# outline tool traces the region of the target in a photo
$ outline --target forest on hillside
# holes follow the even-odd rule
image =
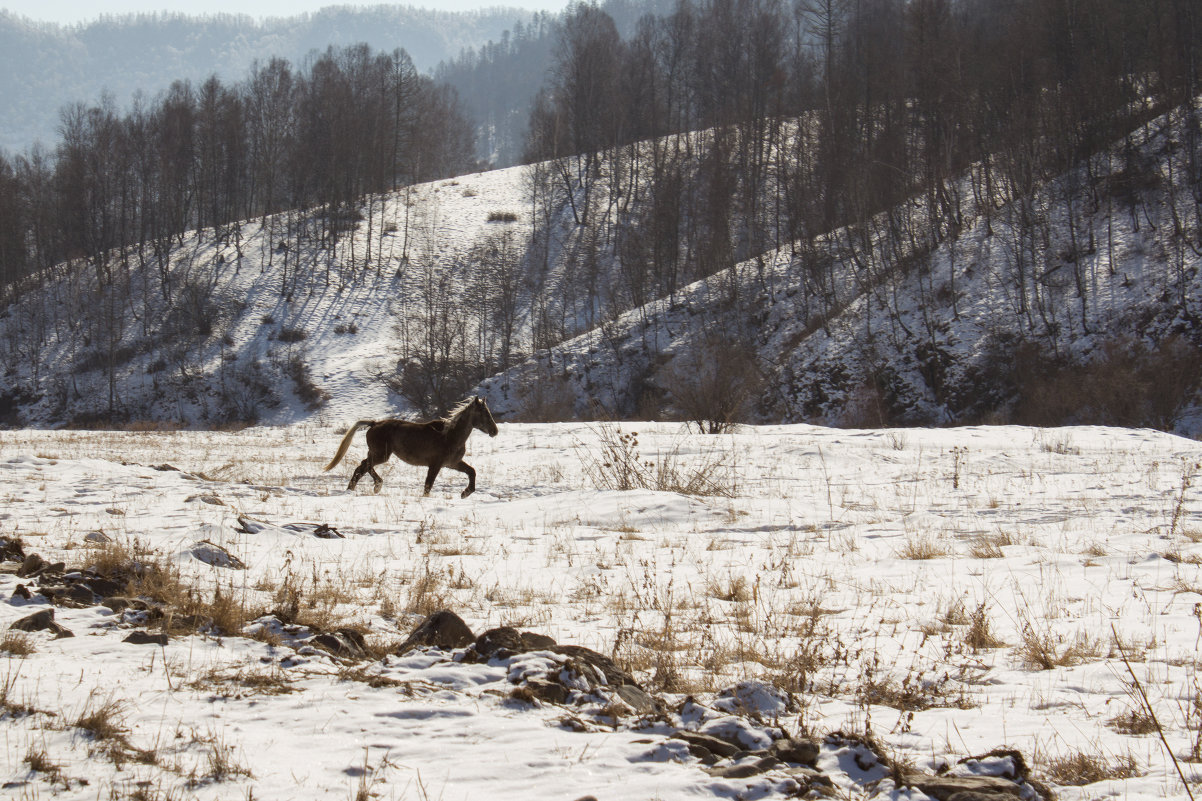
[[[1117,177],[1091,159],[1148,120],[1178,106],[1191,120],[1181,144],[1188,163],[1178,186],[1195,193],[1202,177],[1202,133],[1197,125],[1202,9],[1183,0],[1130,3],[1109,1],[879,0],[719,0],[680,4],[670,15],[643,17],[634,36],[624,39],[603,9],[579,4],[562,21],[548,77],[531,114],[526,160],[534,164],[531,205],[548,211],[535,219],[551,221],[555,208],[568,208],[583,243],[578,257],[585,274],[603,250],[620,263],[622,305],[631,307],[777,247],[811,247],[818,236],[853,224],[860,236],[871,237],[870,222],[884,212],[892,251],[910,260],[959,230],[968,215],[989,215],[1004,203],[1033,197],[1037,187],[1072,168],[1083,167],[1079,190],[1094,202],[1113,189],[1135,189],[1154,179],[1154,164],[1141,164],[1133,151]],[[598,308],[603,284],[584,276],[581,308]],[[1195,219],[1174,221],[1181,247],[1197,246]],[[1033,236],[1049,215],[1028,209]],[[816,279],[834,267],[814,252]],[[536,232],[535,249],[551,232],[545,225]],[[970,193],[960,179],[972,167]]]
[[[289,216],[280,236],[311,240],[329,249],[362,215],[372,213],[371,195],[463,171],[472,166],[470,129],[451,90],[418,73],[405,50],[382,53],[361,45],[327,50],[299,68],[280,58],[256,65],[244,81],[226,84],[213,76],[198,86],[181,80],[156,99],[121,115],[109,98],[92,105],[78,103],[62,109],[61,140],[52,152],[36,147],[17,157],[0,157],[0,293],[29,289],[52,275],[54,266],[68,262],[105,276],[165,258],[172,243],[188,230],[212,228],[218,238],[236,235],[241,221],[289,210],[319,210],[318,214]]]
[[[204,229],[238,247],[239,221],[259,217],[276,227],[284,269],[353,272],[382,264],[382,192],[475,168],[473,132],[492,131],[492,149],[513,146],[514,118],[521,118],[527,239],[505,242],[505,271],[520,263],[518,314],[528,332],[503,348],[473,347],[466,300],[450,293],[441,314],[449,337],[423,371],[459,377],[443,391],[449,398],[495,371],[591,329],[611,330],[620,314],[658,300],[672,306],[693,281],[729,275],[714,303],[693,312],[725,321],[716,347],[744,363],[764,338],[769,306],[786,297],[804,332],[826,330],[860,298],[877,299],[861,323],[870,350],[876,314],[916,345],[930,392],[945,393],[948,355],[934,308],[958,302],[955,258],[944,281],[930,277],[932,255],[975,225],[997,237],[1013,322],[989,344],[1002,359],[1022,363],[996,380],[999,388],[1034,379],[1054,387],[1080,376],[1066,338],[1107,325],[1088,297],[1099,289],[1098,253],[1114,254],[1110,221],[1123,214],[1135,231],[1154,231],[1159,306],[1146,314],[1168,321],[1104,341],[1109,366],[1147,362],[1140,354],[1171,352],[1188,373],[1173,380],[1189,395],[1202,378],[1202,316],[1192,289],[1202,248],[1202,126],[1198,60],[1202,10],[1187,0],[682,0],[669,6],[582,2],[440,67],[434,78],[418,75],[403,51],[376,53],[365,46],[333,48],[300,67],[272,59],[239,83],[178,84],[153,102],[121,116],[106,101],[63,110],[63,139],[54,150],[0,157],[0,291],[11,301],[65,270],[92,270],[103,285],[135,268],[167,270],[170,249],[187,230]],[[902,320],[899,286],[918,275],[925,316],[918,332]],[[483,241],[459,261],[490,270],[489,243]],[[782,250],[794,264],[785,286],[767,267]],[[877,422],[924,422],[901,405],[877,415]],[[951,400],[964,419],[979,419],[997,409]],[[121,331],[123,301],[110,294],[110,330]],[[889,367],[876,365],[869,379],[888,395]],[[294,258],[305,247],[327,254],[324,260]],[[607,414],[634,414],[638,400],[629,400]],[[737,280],[735,266],[751,264],[752,282]],[[528,115],[518,109],[523,88],[530,93]],[[362,245],[350,235],[361,226],[368,232]]]

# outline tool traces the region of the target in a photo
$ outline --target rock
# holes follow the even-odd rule
[[[19,569],[17,570],[16,575],[23,578],[35,577],[45,568],[46,564],[45,560],[37,553],[31,553],[25,556]]]
[[[403,643],[393,651],[398,655],[403,654],[420,647],[436,647],[446,650],[451,650],[469,645],[476,639],[469,627],[457,614],[448,610],[441,610],[430,615],[417,627]]]
[[[712,705],[716,709],[733,714],[745,715],[765,720],[770,720],[782,717],[798,707],[792,694],[770,684],[760,681],[744,681],[719,692]]]
[[[775,740],[769,750],[772,755],[785,762],[812,766],[816,764],[820,749],[819,745],[816,741],[796,738]]]
[[[32,594],[25,584],[18,584],[14,590],[11,598],[20,598],[25,600],[29,600],[32,598]]]
[[[334,528],[324,523],[323,523],[314,528],[312,534],[317,537],[323,539],[346,538],[342,535]]]
[[[142,630],[138,630],[130,633],[127,637],[123,639],[123,642],[137,645],[160,645],[165,646],[168,642],[168,636],[164,633],[152,633]]]
[[[10,625],[10,629],[31,632],[45,630],[51,631],[58,638],[74,637],[73,633],[54,620],[54,609],[46,608],[20,619]]]
[[[645,715],[652,714],[657,711],[655,700],[639,686],[632,684],[623,684],[617,686],[613,692],[639,714]]]
[[[85,541],[94,543],[103,544],[111,543],[113,539],[100,530],[90,532],[83,537]]]
[[[526,651],[551,650],[555,648],[557,644],[554,639],[546,635],[533,632],[521,632],[520,637],[522,643]]]
[[[767,757],[751,762],[746,762],[735,765],[717,768],[710,768],[707,772],[716,778],[737,779],[748,778],[762,774],[780,765],[780,761],[771,757]]]
[[[573,645],[558,645],[547,650],[568,656],[592,666],[603,674],[607,684],[616,687],[626,684],[638,686],[632,676],[619,668],[609,657],[585,647]]]
[[[936,776],[913,773],[906,773],[901,783],[906,786],[917,788],[938,801],[951,801],[956,796],[966,793],[990,795],[995,801],[999,795],[1021,797],[1023,793],[1023,786],[1003,778],[988,776]],[[960,798],[955,801],[969,801],[969,799]]]
[[[320,647],[339,657],[354,659],[364,658],[367,654],[365,640],[359,632],[348,628],[341,628],[333,632],[327,632],[316,635],[309,642]]]
[[[10,629],[31,632],[43,630],[50,628],[54,623],[54,610],[50,608],[46,608],[18,620],[14,622],[10,625]]]
[[[245,570],[246,566],[240,559],[232,554],[224,547],[208,540],[200,540],[188,552],[197,560],[215,567],[229,568],[239,570]]]
[[[567,702],[569,695],[569,690],[564,686],[556,682],[539,679],[530,679],[525,685],[534,697],[542,701],[555,704],[563,704]]]
[[[96,597],[90,587],[83,583],[76,583],[62,588],[54,594],[54,601],[61,603],[83,607],[96,605]]]
[[[962,758],[953,770],[953,775],[979,775],[995,776],[1016,781],[1028,780],[1029,776],[1029,769],[1022,754],[1014,749],[994,749],[989,753]]]
[[[122,592],[126,586],[126,582],[116,580],[106,577],[93,574],[89,574],[81,577],[81,582],[86,584],[90,588],[92,592],[101,597],[113,596]]]
[[[523,653],[526,649],[522,641],[520,633],[512,627],[499,627],[488,630],[479,636],[471,646],[471,650],[477,661],[487,661],[494,658],[507,658],[516,654]]]
[[[733,757],[743,749],[739,746],[731,743],[714,736],[686,730],[679,730],[672,734],[670,738],[682,740],[691,746],[699,746],[716,756],[722,758]]]

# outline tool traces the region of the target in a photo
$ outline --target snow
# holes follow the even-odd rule
[[[629,424],[647,461],[672,453],[683,467],[724,453],[733,465],[728,495],[686,496],[656,489],[598,490],[589,479],[608,431],[602,426],[503,423],[498,438],[472,437],[466,459],[478,469],[478,493],[462,501],[460,474],[441,475],[430,497],[421,496],[422,470],[390,461],[381,494],[345,492],[346,476],[364,451],[361,435],[340,469],[322,474],[342,431],[314,424],[223,432],[0,431],[0,537],[21,537],[27,551],[77,568],[107,547],[95,533],[175,568],[196,593],[225,592],[251,609],[268,610],[290,585],[332,622],[367,626],[369,642],[395,646],[420,622],[419,601],[451,608],[477,633],[504,623],[613,655],[650,688],[662,668],[675,670],[674,725],[735,736],[757,747],[779,733],[872,733],[893,758],[929,770],[1003,746],[1020,750],[1038,771],[1078,751],[1112,763],[1130,756],[1139,775],[1056,790],[1062,799],[1182,797],[1180,779],[1156,734],[1123,735],[1108,721],[1141,710],[1123,656],[1138,677],[1182,769],[1194,781],[1198,726],[1198,604],[1202,602],[1202,499],[1197,493],[1202,444],[1148,429],[995,427],[861,431],[800,425],[749,427],[707,438],[666,423]],[[369,793],[381,798],[724,798],[785,796],[797,783],[779,770],[740,780],[710,776],[658,719],[608,718],[590,703],[527,703],[510,697],[514,678],[558,669],[555,655],[539,651],[477,665],[433,648],[352,663],[308,643],[315,631],[260,617],[245,632],[272,629],[273,636],[174,635],[166,646],[122,643],[140,618],[100,606],[60,607],[54,615],[75,637],[28,633],[29,655],[0,652],[0,782],[18,798],[150,797],[279,799]],[[897,788],[847,740],[824,743],[818,765],[847,797],[925,798],[919,789]],[[109,704],[131,747],[156,760],[117,759],[71,722]],[[22,578],[0,571],[0,630],[47,604],[12,596]],[[969,643],[970,618],[980,609],[1000,647],[974,649]],[[1040,670],[1024,656],[1024,642],[1042,643],[1058,664]],[[60,769],[57,780],[25,761],[39,750]],[[987,759],[955,770],[998,775]],[[342,537],[312,536],[319,522],[333,526]],[[909,691],[907,712],[886,704]]]

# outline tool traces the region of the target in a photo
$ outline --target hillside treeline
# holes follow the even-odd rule
[[[38,148],[17,156],[0,154],[0,293],[5,294],[28,278],[64,261],[93,265],[105,281],[112,268],[164,258],[186,230],[211,228],[216,237],[238,236],[238,221],[289,210],[283,237],[330,247],[360,217],[367,196],[464,170],[471,163],[470,127],[461,114],[453,91],[418,73],[403,49],[381,54],[362,45],[329,49],[298,67],[278,57],[256,65],[244,81],[230,85],[212,77],[197,87],[183,80],[155,99],[136,103],[128,113],[118,113],[110,97],[92,105],[77,103],[61,110],[60,141],[52,152]]]
[[[1021,281],[1042,271],[1050,216],[1029,205],[1037,187],[1070,169],[1084,169],[1067,202],[1071,224],[1105,195],[1158,182],[1156,164],[1107,164],[1090,159],[1164,110],[1179,107],[1193,121],[1184,127],[1185,176],[1170,176],[1175,188],[1202,186],[1202,139],[1197,122],[1202,6],[1188,0],[846,0],[681,0],[670,14],[644,16],[631,36],[624,36],[602,7],[579,3],[561,19],[547,81],[533,104],[528,137],[535,262],[561,246],[577,279],[547,326],[570,334],[574,320],[594,324],[607,313],[672,294],[685,284],[786,245],[814,266],[804,286],[787,288],[814,296],[814,317],[837,314],[848,273],[859,292],[869,291],[894,270],[907,268],[977,215],[991,216],[1005,204],[1027,198],[1021,230],[1031,246],[1018,255]],[[1196,242],[1198,219],[1176,219],[1178,245]],[[1018,285],[1022,316],[1039,317],[1029,286]],[[823,236],[838,231],[845,240],[836,251]],[[603,271],[616,262],[618,281],[609,280]]]

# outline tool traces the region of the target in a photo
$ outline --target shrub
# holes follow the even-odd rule
[[[639,489],[673,492],[685,495],[734,497],[737,490],[732,453],[715,449],[696,459],[683,460],[679,441],[667,451],[655,453],[654,458],[644,458],[639,445],[637,432],[623,433],[620,426],[602,425],[598,431],[600,443],[599,450],[581,449],[580,455],[585,473],[597,488],[623,491]]]
[[[489,213],[486,221],[492,223],[497,222],[517,222],[519,218],[517,214],[509,211],[493,211]]]
[[[676,356],[661,372],[659,380],[671,404],[679,416],[705,433],[721,433],[748,419],[754,401],[763,394],[765,382],[754,348],[723,333],[707,333],[688,350]]]

